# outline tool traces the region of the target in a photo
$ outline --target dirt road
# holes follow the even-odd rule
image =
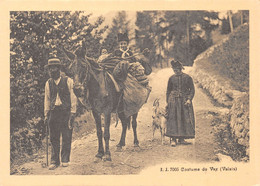
[[[44,159],[40,159],[25,164],[22,166],[29,170],[28,174],[41,175],[45,174],[68,175],[117,175],[138,174],[143,170],[149,167],[164,163],[171,162],[207,163],[216,161],[216,157],[215,153],[216,145],[211,125],[213,117],[208,111],[215,111],[221,109],[213,106],[210,100],[202,90],[196,86],[195,95],[193,102],[194,106],[196,123],[196,140],[186,140],[192,143],[189,145],[179,145],[175,147],[172,147],[168,144],[170,143],[169,138],[166,138],[166,144],[161,146],[160,137],[160,132],[156,130],[154,142],[152,139],[152,130],[151,126],[152,122],[152,105],[155,98],[160,98],[161,106],[165,107],[165,97],[168,78],[173,74],[172,69],[168,68],[153,72],[150,76],[150,84],[152,87],[152,91],[147,103],[143,107],[140,111],[138,117],[138,136],[140,144],[140,148],[133,146],[133,134],[132,130],[127,130],[126,145],[121,152],[116,152],[116,145],[120,139],[121,131],[121,122],[115,129],[115,123],[111,123],[110,133],[111,137],[110,143],[112,158],[112,162],[105,162],[93,163],[94,157],[97,152],[97,139],[95,131],[73,142],[72,147],[71,161],[70,166],[65,168],[60,167],[53,171],[51,171],[46,168],[42,168],[41,163]],[[186,68],[185,72],[189,73],[190,68]]]

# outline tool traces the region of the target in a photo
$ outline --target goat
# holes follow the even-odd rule
[[[165,113],[166,115],[165,109],[159,107],[159,100],[158,98],[156,99],[155,100],[153,104],[153,114],[152,116],[153,120],[152,124],[153,134],[153,141],[154,139],[154,134],[156,129],[160,129],[161,135],[161,141],[162,145],[164,144],[164,140],[166,131],[166,122]]]

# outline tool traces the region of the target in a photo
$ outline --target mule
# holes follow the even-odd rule
[[[98,138],[98,152],[95,156],[95,161],[101,159],[104,161],[111,161],[111,155],[109,146],[110,134],[110,127],[111,113],[116,112],[118,108],[121,104],[120,99],[120,92],[117,92],[114,84],[112,81],[112,79],[107,77],[106,71],[102,69],[99,65],[90,59],[85,57],[85,46],[83,45],[74,53],[68,51],[63,48],[63,50],[67,55],[71,61],[69,68],[73,75],[74,82],[74,86],[79,97],[85,97],[90,103],[94,119],[95,119],[97,136]],[[117,149],[122,149],[123,146],[125,146],[125,142],[127,126],[130,126],[130,120],[132,120],[132,125],[134,136],[134,145],[135,147],[139,146],[139,143],[137,135],[137,119],[138,113],[135,114],[129,117],[125,116],[124,112],[118,112],[118,116],[121,121],[122,125],[122,131],[120,140],[117,145]],[[101,120],[101,114],[104,114],[104,137],[102,133]],[[105,142],[105,150],[103,144],[103,137]]]

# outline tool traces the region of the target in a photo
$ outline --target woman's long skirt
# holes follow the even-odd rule
[[[168,114],[167,125],[166,136],[171,137],[187,139],[190,138],[195,138],[195,124],[193,107],[192,103],[188,105],[185,105],[182,97],[170,97],[168,101],[168,106],[167,110]]]

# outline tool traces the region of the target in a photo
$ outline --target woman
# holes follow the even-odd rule
[[[118,33],[118,49],[114,51],[114,56],[122,58],[122,59],[127,58],[128,58],[129,63],[130,62],[135,62],[136,60],[134,56],[133,56],[133,52],[130,49],[128,45],[129,45],[129,39],[127,33]],[[132,55],[133,57],[131,57]]]
[[[172,60],[171,64],[175,74],[170,77],[168,81],[167,91],[166,95],[167,107],[167,114],[168,112],[167,121],[167,125],[166,136],[171,137],[171,146],[176,146],[177,142],[177,138],[180,144],[187,144],[186,139],[190,139],[195,138],[195,127],[194,114],[192,102],[193,97],[195,92],[192,78],[188,75],[182,72],[183,68],[182,64],[178,61]]]

